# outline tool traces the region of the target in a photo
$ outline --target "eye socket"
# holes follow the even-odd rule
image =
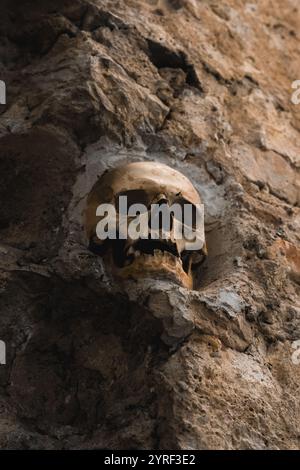
[[[128,211],[129,207],[135,204],[142,204],[147,207],[148,207],[149,203],[149,199],[148,195],[146,191],[137,189],[138,190],[131,190],[120,192],[115,198],[115,203],[117,212],[120,212],[119,199],[122,195],[127,197],[127,209]]]
[[[185,226],[194,228],[195,230],[197,223],[197,212],[198,210],[196,206],[189,201],[183,198],[181,198],[177,200],[176,199],[175,203],[180,205],[182,209],[182,222]],[[174,218],[176,218],[176,214],[175,213]]]

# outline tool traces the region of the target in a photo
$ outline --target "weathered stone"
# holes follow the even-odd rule
[[[299,13],[297,0],[238,1],[152,0],[42,0],[38,2],[2,0],[0,8],[0,80],[6,81],[7,105],[0,105],[0,340],[7,344],[6,365],[0,365],[0,447],[6,449],[295,449],[299,448],[299,396],[300,368],[295,344],[300,338],[299,288],[300,268],[299,155],[300,107],[291,103],[292,81],[299,79]],[[185,289],[166,279],[126,279],[122,284],[111,279],[102,258],[90,252],[83,223],[89,192],[104,172],[131,162],[154,161],[168,165],[188,177],[204,202],[208,259],[196,272],[194,290]]]
[[[300,283],[300,249],[296,246],[285,240],[279,239],[272,244],[268,251],[270,258],[275,259],[284,264],[286,264],[289,274],[296,282]]]

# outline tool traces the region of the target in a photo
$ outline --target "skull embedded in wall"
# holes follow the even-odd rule
[[[103,257],[107,268],[114,277],[126,279],[139,279],[143,278],[164,279],[170,279],[182,286],[192,288],[195,269],[201,264],[206,255],[206,250],[203,219],[198,219],[197,214],[202,206],[200,196],[190,181],[179,172],[163,164],[155,162],[140,162],[128,164],[107,172],[97,181],[88,197],[86,212],[86,229],[91,251]],[[135,223],[137,219],[136,215],[126,211],[133,207],[143,207],[145,211],[140,214],[140,221],[146,222],[147,234],[142,232],[136,236],[131,235],[130,224]],[[108,207],[112,207],[112,212],[105,212],[105,224],[110,227],[116,227],[114,236],[100,237],[98,228],[100,223],[104,222],[104,212],[99,212],[98,207]],[[170,223],[167,231],[159,220],[152,224],[154,217],[160,217],[159,213],[153,211],[153,207],[159,208],[169,208]],[[188,223],[177,215],[184,212],[187,205],[191,209]],[[119,202],[124,200],[127,204],[125,212]],[[193,242],[190,237],[185,238],[186,233],[192,234]],[[174,207],[179,208],[179,212],[173,212]],[[202,222],[196,224],[195,220]]]

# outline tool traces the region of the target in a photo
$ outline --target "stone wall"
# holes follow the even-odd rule
[[[2,0],[0,8],[0,78],[7,86],[7,105],[0,105],[0,338],[7,346],[7,365],[0,365],[0,447],[10,449],[38,448],[183,449],[299,449],[300,404],[299,399],[300,369],[296,348],[300,335],[300,176],[300,105],[292,104],[292,83],[300,78],[299,49],[300,6],[298,0],[115,0]],[[120,286],[108,277],[101,258],[90,252],[83,228],[83,214],[89,190],[105,170],[130,161],[160,161],[179,170],[190,178],[204,200],[209,257],[199,271],[196,289],[191,291],[165,281],[143,281]]]

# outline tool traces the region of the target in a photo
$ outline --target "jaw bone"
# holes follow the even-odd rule
[[[117,269],[116,272],[117,276],[124,279],[129,278],[140,279],[154,274],[160,278],[169,278],[183,286],[188,288],[192,288],[193,282],[191,271],[191,263],[189,263],[188,272],[184,271],[182,259],[180,257],[173,254],[168,251],[163,251],[159,249],[154,249],[152,254],[143,253],[139,250],[135,250],[132,244],[127,251],[127,256],[123,267]]]

